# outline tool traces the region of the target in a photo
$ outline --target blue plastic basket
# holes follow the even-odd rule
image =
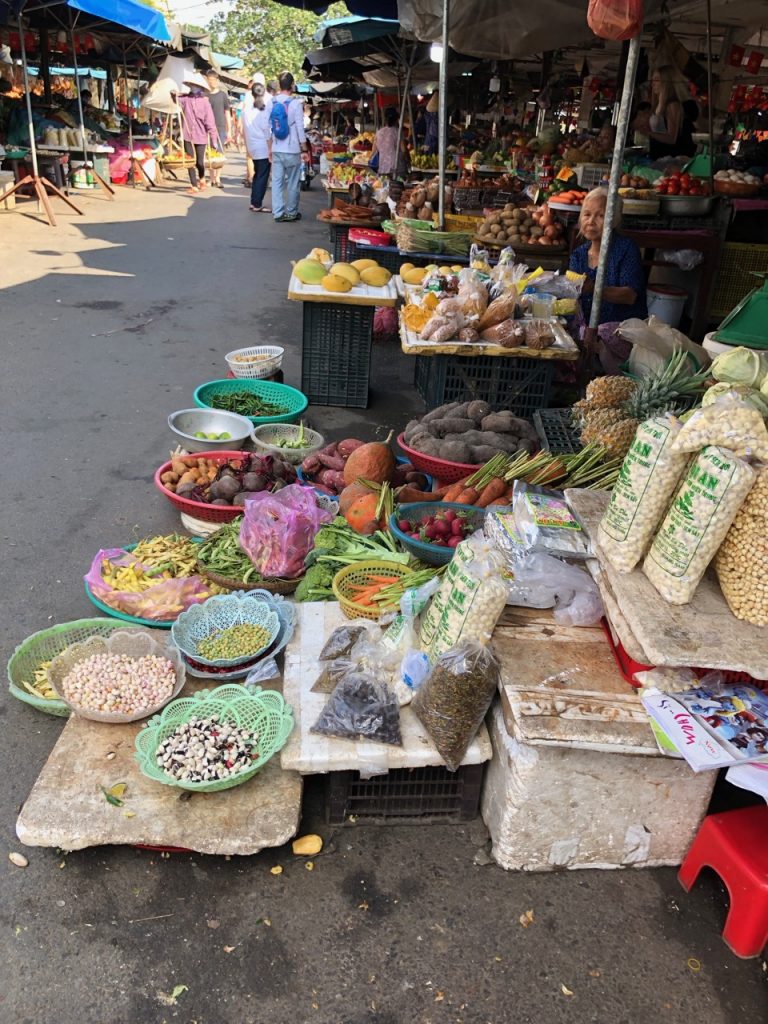
[[[266,401],[282,406],[288,409],[285,413],[273,416],[247,417],[255,425],[274,423],[296,423],[309,405],[308,398],[295,388],[265,380],[240,378],[215,380],[201,385],[195,390],[193,397],[195,405],[201,408],[215,408],[211,403],[215,396],[241,391],[248,391]]]
[[[230,668],[255,660],[273,644],[280,630],[281,623],[272,603],[255,596],[250,592],[238,592],[225,595],[217,595],[182,612],[171,627],[171,636],[177,647],[189,658],[204,665],[215,667]],[[225,659],[209,659],[199,653],[198,645],[210,635],[239,624],[253,624],[261,626],[267,631],[269,639],[259,649],[242,656]]]
[[[482,527],[487,510],[461,504],[448,502],[421,502],[404,504],[396,507],[395,511],[390,518],[390,531],[397,541],[415,558],[432,565],[444,565],[450,562],[454,553],[454,549],[412,539],[399,529],[398,524],[399,520],[407,520],[414,524],[418,522],[427,514],[431,515],[450,509],[466,514],[474,529],[478,529]]]

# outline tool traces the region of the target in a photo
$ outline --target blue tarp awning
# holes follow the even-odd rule
[[[158,41],[170,41],[171,37],[165,19],[161,13],[135,0],[66,0],[66,5],[89,15],[109,21]]]
[[[221,70],[235,70],[244,68],[244,60],[237,57],[212,51],[212,55]]]

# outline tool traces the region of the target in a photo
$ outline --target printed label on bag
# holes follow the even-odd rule
[[[671,431],[669,426],[650,421],[641,425],[620,470],[602,525],[606,533],[615,540],[624,541],[630,533],[642,501],[663,450],[670,439]]]
[[[577,531],[581,531],[581,526],[571,512],[566,502],[562,499],[546,495],[525,493],[525,502],[537,527],[547,527],[560,528]]]

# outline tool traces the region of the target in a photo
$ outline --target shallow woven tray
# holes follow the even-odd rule
[[[261,578],[245,583],[227,578],[217,573],[208,570],[198,561],[197,566],[199,574],[224,587],[234,590],[250,591],[257,588],[265,590],[271,593],[284,595],[294,593],[303,576],[292,580],[272,579]]]

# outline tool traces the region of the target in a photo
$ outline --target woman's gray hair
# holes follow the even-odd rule
[[[584,205],[590,200],[600,199],[605,207],[607,206],[608,196],[608,189],[604,187],[598,187],[593,189],[584,197],[579,217],[578,225],[580,230],[582,226],[582,217]],[[617,195],[615,199],[613,222],[613,227],[616,228],[620,226],[622,220],[623,210],[623,201],[621,197]]]

